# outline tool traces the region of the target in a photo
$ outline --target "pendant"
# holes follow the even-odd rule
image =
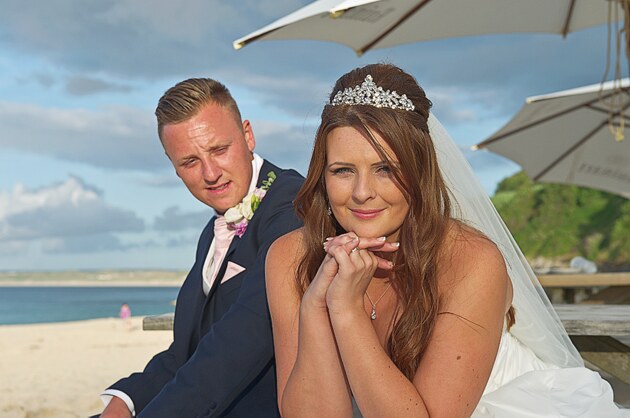
[[[370,317],[371,317],[371,320],[375,320],[377,318],[376,313],[375,307],[376,306],[372,305],[372,309]]]

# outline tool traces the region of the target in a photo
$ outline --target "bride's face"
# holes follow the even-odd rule
[[[409,210],[409,205],[394,176],[388,162],[383,160],[370,143],[353,127],[341,127],[333,129],[328,135],[325,173],[326,189],[332,211],[336,219],[345,230],[354,232],[361,237],[377,237],[386,236],[389,241],[396,241],[402,224]],[[372,133],[392,161],[397,162],[394,153],[384,140],[377,133]]]

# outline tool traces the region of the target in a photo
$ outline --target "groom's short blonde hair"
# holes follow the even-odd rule
[[[164,125],[180,123],[185,121],[196,115],[204,105],[211,103],[215,103],[230,110],[240,127],[242,123],[241,115],[236,102],[225,85],[215,80],[208,78],[191,78],[180,82],[166,91],[163,96],[159,99],[155,112],[157,120],[158,135],[162,140],[162,133]]]

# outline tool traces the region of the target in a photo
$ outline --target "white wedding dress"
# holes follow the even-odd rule
[[[563,368],[546,363],[538,358],[534,352],[508,332],[504,332],[492,371],[482,397],[472,416],[476,418],[503,417],[582,417],[587,418],[630,417],[630,411],[620,410],[613,402],[613,393],[610,386],[599,374],[584,367],[573,367]]]

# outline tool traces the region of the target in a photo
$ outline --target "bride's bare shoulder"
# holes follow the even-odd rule
[[[284,270],[289,269],[294,270],[301,255],[302,257],[304,245],[304,235],[303,228],[299,228],[280,237],[272,244],[267,255],[266,261],[267,269],[271,268]]]
[[[270,248],[268,258],[270,256],[279,256],[285,260],[288,256],[294,255],[300,252],[304,245],[304,231],[303,227],[292,231],[276,239]]]
[[[440,260],[442,275],[442,280],[454,284],[465,278],[469,280],[489,280],[493,277],[500,281],[507,279],[505,262],[500,250],[494,242],[482,233],[471,227],[461,222],[452,220],[449,226],[442,249]]]
[[[454,312],[479,324],[483,323],[487,318],[494,318],[492,313],[496,313],[497,318],[502,317],[510,306],[512,295],[511,284],[504,259],[500,250],[493,241],[477,230],[458,221],[453,221],[446,236],[438,263],[438,290],[440,294],[442,304],[441,309],[446,312]]]

